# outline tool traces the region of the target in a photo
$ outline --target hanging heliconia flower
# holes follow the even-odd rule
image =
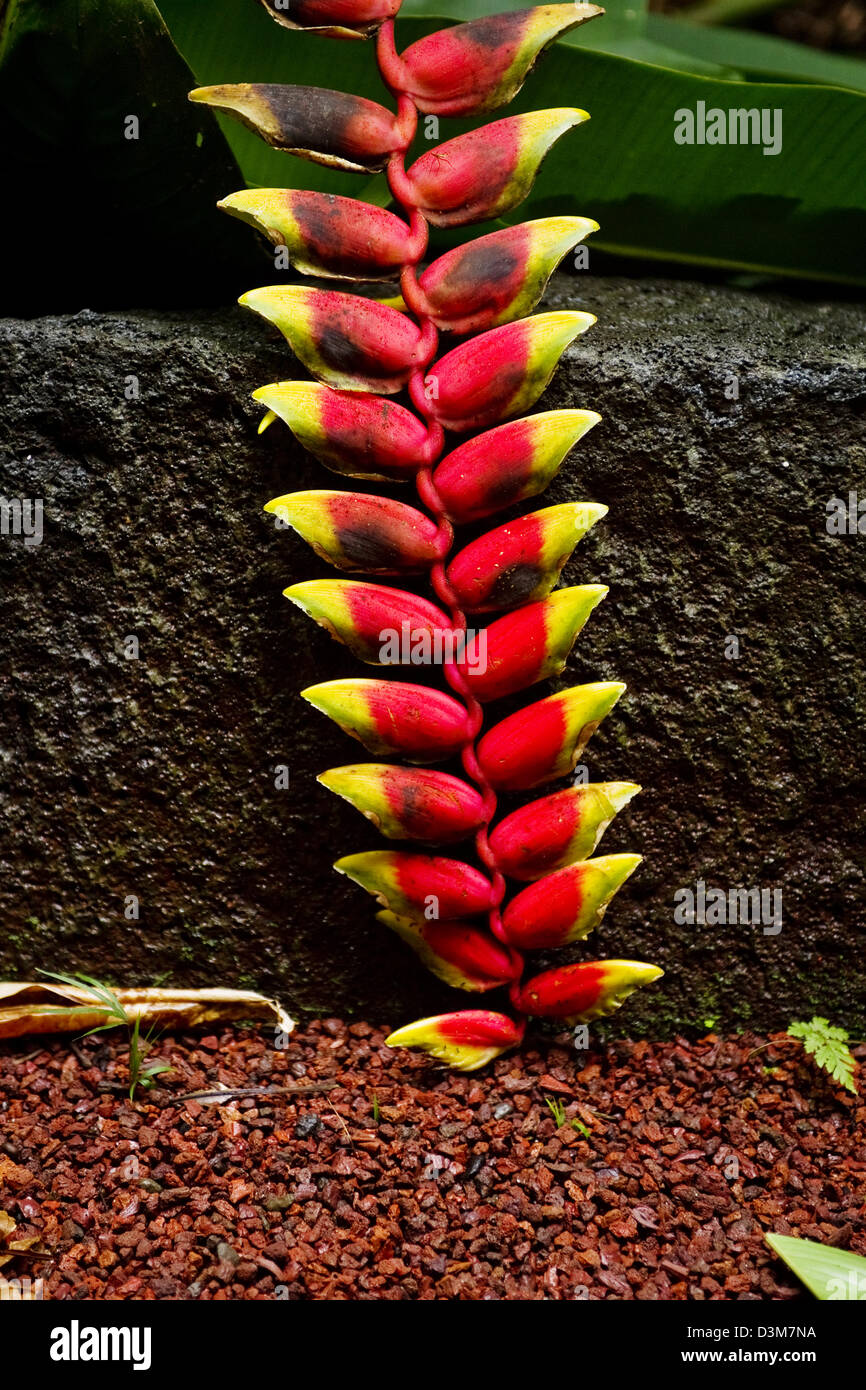
[[[253,392],[266,411],[260,429],[279,418],[326,467],[346,477],[414,485],[422,510],[402,500],[328,488],[285,494],[265,506],[345,577],[292,583],[284,595],[368,666],[441,664],[448,692],[411,681],[352,676],[308,687],[302,695],[379,760],[333,767],[318,779],[403,847],[345,855],[334,866],[379,901],[379,916],[445,984],[474,994],[506,989],[513,1014],[471,1008],[411,1023],[390,1034],[388,1045],[422,1050],[460,1070],[474,1070],[521,1042],[529,1015],[581,1023],[610,1013],[634,990],[662,975],[656,965],[620,960],[582,961],[524,978],[524,952],[578,942],[598,927],[613,896],[641,861],[635,853],[593,855],[609,823],[641,788],[628,782],[586,783],[551,791],[497,820],[497,791],[528,791],[566,777],[626,687],[617,681],[592,682],[548,694],[485,726],[486,705],[531,688],[562,671],[578,634],[608,590],[599,583],[555,588],[575,545],[608,509],[588,500],[541,508],[455,546],[454,527],[482,520],[543,493],[573,447],[601,418],[590,409],[564,409],[531,413],[568,345],[596,321],[591,314],[561,310],[531,316],[556,265],[598,225],[589,218],[552,216],[503,228],[424,262],[431,227],[456,227],[509,214],[526,195],[549,148],[589,117],[571,106],[501,118],[406,161],[420,113],[461,118],[497,110],[515,96],[541,51],[567,30],[604,12],[593,4],[551,4],[472,20],[429,35],[398,54],[393,34],[400,0],[261,0],[280,25],[345,39],[375,38],[380,75],[398,108],[318,87],[242,83],[199,88],[190,97],[233,115],[279,150],[354,172],[387,171],[393,209],[301,189],[259,188],[229,194],[219,205],[281,247],[296,271],[335,282],[379,282],[378,298],[292,283],[252,289],[239,301],[275,325],[315,380],[273,382]],[[427,576],[431,597],[378,581],[383,576]],[[459,758],[464,777],[423,765]],[[466,613],[490,615],[486,627],[470,636]]]

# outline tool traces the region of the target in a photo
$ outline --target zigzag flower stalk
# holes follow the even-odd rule
[[[334,865],[380,901],[379,920],[409,944],[435,976],[473,994],[506,987],[515,1017],[476,1008],[418,1021],[391,1033],[389,1045],[420,1048],[459,1069],[474,1070],[521,1041],[529,1015],[579,1021],[604,1016],[662,971],[642,962],[607,960],[565,965],[525,980],[524,952],[575,943],[597,927],[613,895],[640,862],[632,853],[590,857],[613,817],[640,788],[630,783],[587,784],[548,794],[494,823],[499,790],[526,791],[567,775],[625,687],[600,681],[548,695],[483,729],[485,704],[528,688],[561,671],[578,633],[607,590],[598,584],[554,589],[566,560],[607,508],[586,501],[548,507],[505,523],[454,551],[454,529],[541,494],[575,444],[601,418],[589,409],[569,409],[530,414],[567,346],[595,320],[582,312],[532,313],[557,263],[597,225],[580,217],[549,217],[497,230],[424,264],[430,227],[457,227],[507,214],[525,197],[551,144],[589,117],[572,107],[507,117],[449,140],[406,165],[419,113],[466,117],[495,110],[513,98],[541,50],[566,31],[603,12],[592,4],[556,4],[478,19],[429,35],[398,54],[393,33],[398,0],[293,0],[287,9],[263,2],[282,25],[347,38],[375,37],[379,70],[397,111],[351,95],[308,87],[239,84],[198,89],[190,96],[232,113],[280,150],[361,173],[385,168],[396,213],[343,197],[287,189],[248,189],[225,198],[220,206],[262,231],[303,274],[351,282],[400,280],[397,301],[293,284],[251,290],[240,301],[276,326],[315,380],[271,383],[253,394],[266,409],[262,429],[279,417],[329,469],[349,477],[413,483],[423,511],[399,500],[325,489],[289,494],[267,503],[336,569],[350,575],[426,575],[433,598],[363,579],[338,578],[293,584],[285,595],[369,665],[441,661],[448,692],[404,681],[346,678],[310,687],[303,696],[377,756],[394,759],[333,767],[319,781],[365,814],[391,840],[440,847],[473,839],[478,863],[402,848],[348,855]],[[494,615],[484,632],[486,660],[472,660],[466,613]],[[462,777],[417,765],[460,758]],[[508,876],[524,885],[506,902]]]

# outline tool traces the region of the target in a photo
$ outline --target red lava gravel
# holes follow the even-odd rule
[[[242,1027],[160,1041],[155,1052],[175,1069],[133,1104],[125,1097],[126,1049],[122,1041],[24,1039],[0,1046],[0,1205],[18,1225],[10,1240],[38,1239],[3,1268],[4,1277],[43,1277],[46,1297],[57,1299],[534,1300],[784,1300],[806,1296],[761,1240],[764,1231],[799,1235],[866,1253],[866,1105],[823,1078],[784,1034],[756,1053],[765,1039],[753,1036],[658,1043],[616,1041],[576,1054],[568,1039],[542,1040],[474,1075],[443,1072],[422,1057],[386,1049],[384,1029],[326,1019],[300,1027],[279,1051],[272,1036]],[[210,1102],[183,1097],[225,1086],[258,1091]]]

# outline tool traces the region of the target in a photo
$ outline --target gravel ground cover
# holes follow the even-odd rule
[[[52,1299],[531,1300],[786,1300],[807,1297],[761,1239],[764,1230],[798,1235],[866,1253],[866,1106],[816,1073],[792,1039],[749,1035],[656,1043],[613,1041],[576,1053],[569,1037],[531,1039],[527,1048],[478,1074],[450,1075],[421,1057],[384,1048],[385,1028],[328,1019],[300,1026],[281,1050],[268,1034],[240,1027],[159,1040],[155,1053],[174,1069],[132,1104],[126,1096],[126,1047],[118,1038],[24,1040],[0,1046],[0,1205],[18,1225],[8,1240],[33,1242],[3,1267],[3,1275],[41,1277]]]

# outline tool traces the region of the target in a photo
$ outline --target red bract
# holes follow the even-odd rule
[[[486,662],[483,669],[468,668],[464,673],[473,696],[483,702],[501,698],[546,679],[562,670],[576,637],[592,610],[608,592],[604,586],[594,585],[560,590],[544,601],[523,606],[492,624],[487,631]]]
[[[385,910],[377,914],[377,919],[399,935],[416,953],[430,971],[450,986],[473,992],[484,992],[511,982],[520,976],[522,969],[522,957],[508,946],[501,945],[484,929],[466,922],[418,922]]]
[[[447,553],[447,537],[431,519],[415,508],[388,498],[348,492],[311,490],[286,495],[269,501],[264,508],[301,535],[319,556],[341,570],[371,574],[393,574],[427,571]]]
[[[438,427],[429,428],[405,407],[379,397],[339,392],[312,382],[292,381],[272,384],[258,389],[252,397],[269,408],[260,429],[265,427],[276,417],[282,419],[306,448],[334,471],[356,478],[401,481],[414,478],[419,469],[430,464],[441,448],[442,434]]]
[[[515,1007],[525,1014],[563,1019],[571,1023],[587,1022],[615,1011],[634,990],[659,978],[664,973],[657,967],[646,963],[620,960],[609,960],[577,963],[549,970],[529,980],[512,996]]]
[[[388,175],[395,195],[400,201],[417,208],[433,226],[451,227],[499,217],[517,207],[531,189],[541,163],[553,144],[572,128],[588,119],[587,113],[575,108],[560,108],[507,118],[457,137],[421,156],[404,175],[391,168]]]
[[[342,292],[277,285],[249,291],[238,302],[260,314],[281,331],[302,363],[315,375],[328,384],[352,391],[376,391],[391,395],[405,386],[412,372],[426,365],[436,345],[436,331],[430,324],[420,328],[414,321],[392,308]]]
[[[501,873],[519,880],[534,880],[586,857],[592,853],[613,818],[641,789],[634,783],[586,783],[534,801],[507,816],[490,833],[489,844]]]
[[[412,135],[414,123],[407,129],[396,116],[378,103],[336,91],[312,87],[271,84],[226,84],[195,89],[190,95],[191,100],[207,104],[235,117],[277,149],[323,164],[357,172],[373,172],[384,168],[391,154],[405,148]]]
[[[359,39],[375,31],[384,21],[395,16],[400,7],[400,0],[289,0],[260,0],[274,20],[288,28],[309,30],[333,37]]]
[[[558,410],[539,414],[500,426],[462,444],[441,461],[434,473],[434,483],[445,513],[457,524],[478,520],[534,496],[543,490],[555,475],[570,449],[601,417],[594,412],[579,410]]]
[[[422,763],[441,761],[459,752],[472,738],[472,723],[464,706],[452,696],[426,687],[401,682],[360,679],[346,679],[326,682],[301,691],[304,698],[332,719],[375,754],[403,757]]]
[[[519,1045],[525,1030],[525,1022],[516,1023],[502,1014],[479,1010],[463,1010],[459,1012],[422,1019],[398,1029],[385,1040],[388,1046],[415,1048],[443,1061],[454,1069],[467,1071],[476,1070],[506,1051]]]
[[[549,218],[500,230],[447,253],[428,267],[417,281],[421,292],[414,291],[412,277],[404,277],[403,291],[411,309],[427,314],[440,330],[463,334],[493,327],[528,314],[536,306],[556,265],[577,242],[597,228],[597,224],[584,218]]]
[[[494,905],[492,884],[472,866],[454,859],[385,850],[368,852],[342,857],[334,866],[337,871],[347,875],[373,895],[390,911],[422,921],[446,920],[485,913]]]
[[[449,116],[464,116],[491,111],[513,99],[540,52],[564,32],[604,12],[598,6],[582,4],[561,4],[544,6],[476,19],[427,36],[411,45],[399,58],[389,51],[383,63],[383,75],[394,91],[406,91],[420,111]]]
[[[414,228],[386,210],[353,199],[309,191],[256,188],[240,191],[220,201],[219,207],[260,230],[275,246],[284,246],[293,265],[302,273],[353,280],[394,278],[406,262],[423,254],[427,239],[426,225],[419,218]]]
[[[343,856],[335,865],[385,906],[378,916],[444,984],[476,994],[504,988],[518,1018],[475,1008],[419,1020],[390,1034],[389,1046],[417,1048],[458,1069],[475,1070],[521,1043],[528,1015],[584,1022],[611,1012],[633,990],[662,974],[655,965],[619,960],[573,963],[524,979],[523,951],[561,946],[586,937],[640,860],[634,853],[591,856],[611,819],[639,789],[634,783],[580,783],[517,808],[496,823],[497,791],[520,792],[566,777],[626,687],[601,680],[553,692],[483,728],[487,705],[557,675],[606,586],[591,582],[555,589],[576,544],[608,511],[600,501],[574,500],[510,520],[477,536],[455,538],[454,530],[540,495],[599,415],[581,406],[528,414],[546,389],[562,352],[595,321],[590,313],[561,310],[531,316],[556,265],[597,224],[589,218],[550,216],[498,229],[423,263],[431,226],[449,228],[504,216],[521,203],[550,147],[588,116],[576,106],[510,116],[448,140],[404,165],[420,112],[464,117],[497,109],[514,96],[541,51],[561,33],[602,12],[592,4],[544,5],[447,27],[397,52],[393,0],[262,0],[284,26],[355,39],[375,33],[380,74],[397,108],[319,88],[242,84],[200,88],[191,96],[236,116],[277,148],[359,173],[386,168],[394,211],[346,197],[292,189],[248,189],[222,199],[221,208],[249,223],[281,249],[296,272],[345,280],[392,281],[377,299],[290,283],[251,290],[240,300],[279,329],[315,380],[274,382],[253,393],[266,410],[260,429],[279,417],[307,450],[338,474],[390,483],[414,483],[421,509],[389,498],[321,489],[285,493],[265,506],[330,565],[355,577],[292,582],[284,594],[365,663],[437,668],[439,689],[422,682],[344,678],[310,686],[302,695],[375,755],[402,760],[334,766],[318,779],[394,841],[461,846],[455,858],[397,848]],[[371,582],[365,576],[402,575],[424,592]],[[452,758],[464,776],[414,766]],[[466,613],[493,615],[484,629],[469,630]]]
[[[351,580],[323,579],[296,584],[286,589],[283,594],[345,645],[364,662],[380,665],[410,665],[416,653],[453,648],[454,631],[446,614],[427,600],[407,591]]]
[[[625,686],[618,682],[599,682],[569,689],[519,710],[496,725],[485,734],[478,745],[478,757],[482,768],[491,785],[497,789],[526,790],[571,773],[592,734],[623,693]]]
[[[381,764],[368,763],[335,768],[321,774],[317,780],[356,807],[388,838],[444,843],[467,839],[485,822],[485,811],[483,799],[477,789],[458,778],[438,771]]]
[[[594,523],[606,514],[607,508],[597,504],[565,503],[528,515],[488,532],[460,551],[448,565],[447,578],[460,606],[469,611],[482,612],[509,608],[545,597],[554,586],[573,549]]]
[[[622,854],[588,859],[540,879],[521,891],[506,907],[502,920],[507,942],[523,950],[559,947],[581,939],[598,926],[609,902],[640,862],[640,855]]]
[[[549,383],[561,355],[571,342],[595,322],[595,316],[579,312],[559,311],[542,314],[491,330],[460,345],[432,364],[424,381],[423,394],[419,385],[412,394],[417,405],[425,401],[430,413],[444,428],[459,432],[485,428],[531,407]]]

